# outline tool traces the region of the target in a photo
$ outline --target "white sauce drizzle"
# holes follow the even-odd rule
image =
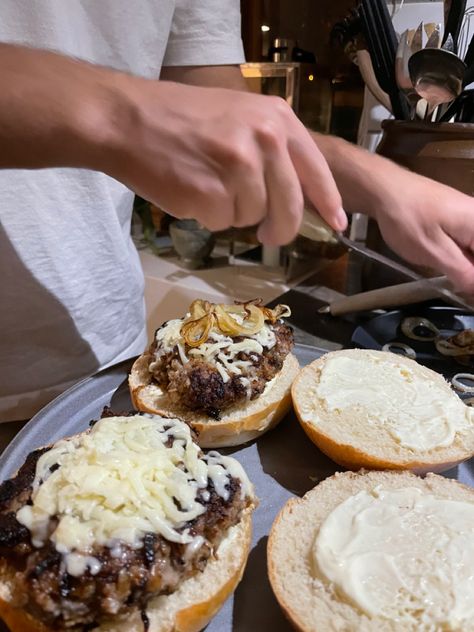
[[[272,349],[276,343],[276,336],[272,328],[266,322],[260,331],[253,335],[241,336],[245,339],[235,343],[233,338],[213,329],[210,334],[208,340],[197,347],[188,349],[186,355],[185,344],[180,332],[184,319],[175,319],[168,322],[156,332],[157,348],[155,354],[155,358],[158,363],[162,356],[173,351],[176,346],[179,357],[183,365],[193,358],[206,361],[214,365],[219,372],[224,383],[228,382],[232,375],[239,376],[252,365],[252,362],[257,362],[264,349]],[[237,355],[242,352],[250,356],[250,360],[238,360]],[[154,370],[155,364],[153,361],[150,365],[150,371]],[[238,315],[234,315],[235,319],[239,320]]]

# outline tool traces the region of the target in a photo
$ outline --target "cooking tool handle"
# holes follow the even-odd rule
[[[425,280],[405,283],[369,291],[360,293],[350,296],[336,299],[329,304],[319,310],[322,313],[329,313],[335,316],[339,316],[354,312],[406,305],[436,298],[439,294],[438,287],[435,288],[430,285],[426,285]],[[444,276],[431,279],[432,284],[441,287],[445,287],[447,280]]]
[[[467,86],[474,82],[474,61],[468,68],[465,73],[464,80],[464,85]]]
[[[366,50],[359,50],[357,53],[357,62],[362,78],[368,89],[377,101],[389,111],[391,112],[391,103],[388,94],[384,92],[378,83],[374,70],[369,52]]]
[[[474,64],[474,32],[473,34],[468,47],[465,55],[464,60],[465,64],[469,67]]]
[[[466,7],[466,0],[452,0],[445,26],[445,31],[443,41],[443,45],[450,33],[452,35],[454,43],[454,53],[457,53],[458,49],[458,42]]]

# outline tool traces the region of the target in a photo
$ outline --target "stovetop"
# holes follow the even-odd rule
[[[353,294],[373,288],[405,281],[403,278],[395,279],[391,271],[387,271],[379,264],[372,264],[369,273],[362,257],[353,252],[333,261],[320,261],[315,274],[278,298],[272,304],[283,303],[289,305],[292,311],[289,321],[294,328],[296,342],[313,345],[328,350],[333,350],[358,346],[371,346],[379,349],[384,342],[384,334],[379,334],[376,343],[364,342],[364,337],[359,335],[361,329],[367,329],[374,320],[392,311],[391,309],[352,313],[344,316],[335,316],[319,313],[318,309],[337,297]],[[430,309],[437,308],[447,310],[439,324],[446,330],[451,330],[451,322],[445,327],[446,318],[450,319],[454,309],[454,314],[467,314],[461,310],[450,307],[441,298],[396,309],[400,319],[405,316],[424,316],[431,314]],[[458,331],[464,327],[474,328],[474,315],[470,315],[469,323],[463,325],[457,322],[452,325],[452,331]],[[387,320],[387,341],[397,337],[393,330],[393,320]]]

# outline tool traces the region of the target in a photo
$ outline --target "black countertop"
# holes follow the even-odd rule
[[[353,334],[357,327],[366,323],[376,316],[385,312],[385,310],[353,313],[343,316],[336,316],[318,313],[319,308],[342,296],[347,296],[378,287],[387,286],[408,280],[402,277],[394,278],[392,271],[384,269],[380,264],[373,264],[367,269],[367,260],[352,251],[335,260],[318,261],[315,273],[270,303],[271,307],[279,303],[287,304],[293,310],[288,322],[294,328],[295,342],[311,345],[327,350],[334,350],[354,346],[351,341]],[[442,299],[410,306],[409,311],[435,305],[446,306]]]
[[[361,314],[350,314],[346,316],[336,317],[329,314],[319,314],[318,309],[336,298],[345,295],[349,295],[363,291],[364,263],[360,256],[353,253],[343,255],[338,259],[319,262],[315,273],[284,294],[272,301],[271,306],[281,303],[288,305],[292,309],[292,314],[288,321],[294,329],[296,342],[315,346],[329,350],[334,350],[350,346],[352,334],[360,322],[373,316],[373,312]]]

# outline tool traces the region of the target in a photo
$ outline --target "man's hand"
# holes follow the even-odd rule
[[[398,254],[413,264],[430,267],[440,273],[446,274],[458,290],[470,295],[474,295],[474,198],[449,187],[413,173],[380,156],[371,154],[342,140],[315,134],[315,139],[329,163],[343,197],[347,211],[365,213],[377,221],[385,241]]]
[[[387,198],[386,202],[380,205],[375,215],[385,241],[397,253],[411,263],[428,267],[446,274],[458,290],[474,296],[474,199],[449,187],[405,171],[400,173],[397,183],[405,193],[396,197]]]
[[[194,218],[213,231],[259,224],[259,238],[266,243],[277,245],[287,243],[295,237],[302,219],[303,201],[305,195],[329,224],[339,230],[345,228],[346,220],[338,190],[326,161],[306,130],[286,102],[278,98],[212,87],[191,87],[168,81],[147,80],[76,61],[60,55],[0,43],[0,143],[2,147],[0,167],[37,168],[58,166],[91,168],[105,172],[178,218]]]
[[[100,168],[128,185],[142,196],[179,218],[194,218],[212,231],[259,224],[258,237],[265,243],[275,245],[288,243],[296,236],[302,219],[304,197],[308,198],[327,222],[337,230],[344,229],[346,224],[341,198],[328,165],[307,131],[283,99],[218,88],[191,87],[171,82],[154,82],[123,76],[120,85],[125,111],[131,111],[127,121],[121,128],[121,134],[111,162]]]

